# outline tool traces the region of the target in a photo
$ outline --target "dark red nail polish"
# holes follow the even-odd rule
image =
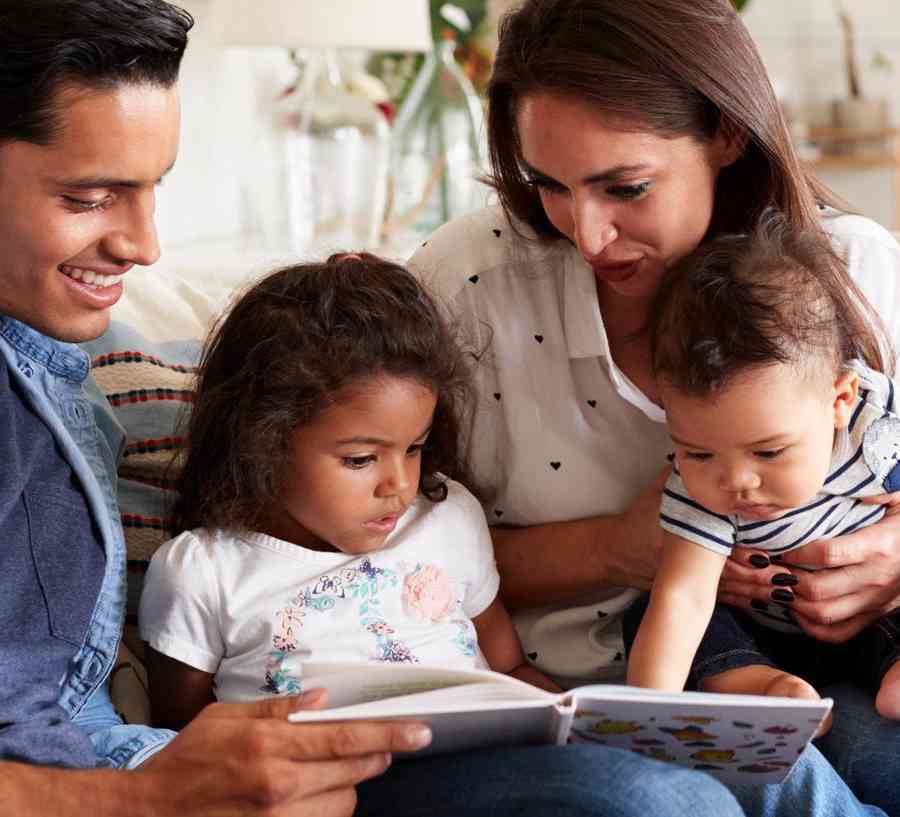
[[[750,555],[748,561],[753,567],[761,569],[770,566],[770,560],[764,555],[754,553]]]
[[[770,595],[773,600],[783,603],[792,603],[795,599],[794,593],[792,591],[785,589],[779,588],[772,591]]]
[[[789,573],[778,573],[773,576],[771,580],[772,584],[778,586],[783,586],[792,587],[797,585],[799,581],[797,577]]]

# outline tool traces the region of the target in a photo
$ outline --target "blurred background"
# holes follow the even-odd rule
[[[400,257],[444,218],[489,201],[487,190],[472,182],[485,155],[480,96],[490,71],[498,18],[511,3],[506,0],[333,0],[331,4],[351,3],[355,12],[324,21],[323,0],[181,0],[197,21],[182,71],[183,129],[180,157],[160,196],[159,225],[165,248],[227,253],[242,245],[312,254],[348,244],[392,249]],[[761,53],[804,158],[848,205],[894,230],[900,228],[900,155],[893,126],[900,115],[900,15],[894,0],[746,0],[740,11]],[[326,197],[336,189],[351,191],[366,212],[378,208],[378,224],[339,226],[344,215]],[[331,151],[329,176],[311,175],[309,157]],[[297,233],[297,206],[313,208],[314,232]],[[371,32],[371,48],[358,41],[359,29]],[[252,18],[238,20],[241,5],[252,9]]]

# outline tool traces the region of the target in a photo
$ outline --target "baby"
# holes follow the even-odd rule
[[[842,536],[891,514],[894,498],[884,495],[900,488],[900,418],[895,410],[895,384],[885,373],[877,319],[824,238],[817,233],[794,233],[781,215],[769,212],[753,236],[726,236],[704,245],[672,271],[660,290],[650,322],[652,361],[675,450],[674,469],[664,491],[660,517],[665,534],[662,561],[643,620],[640,601],[625,620],[627,643],[641,625],[630,651],[629,684],[678,691],[688,683],[706,691],[818,697],[815,686],[850,674],[876,697],[876,710],[886,717],[900,720],[900,610],[876,622],[845,645],[815,642],[795,624],[789,608],[791,590],[779,588],[784,604],[755,604],[749,613],[715,603],[720,573],[733,547],[753,548],[774,558],[814,540]]]

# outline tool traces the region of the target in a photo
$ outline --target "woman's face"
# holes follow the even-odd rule
[[[594,271],[600,285],[604,285],[623,296],[644,297],[654,295],[663,271],[698,246],[711,222],[718,171],[739,157],[740,148],[722,134],[704,144],[689,136],[667,138],[610,117],[591,105],[567,96],[541,93],[525,97],[518,107],[517,122],[526,174],[538,191],[546,213],[553,226],[574,243]]]

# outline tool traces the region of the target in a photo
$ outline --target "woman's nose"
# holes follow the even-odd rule
[[[613,212],[611,207],[605,203],[589,200],[581,200],[576,199],[573,203],[572,217],[574,225],[574,236],[575,242],[582,256],[590,263],[599,258],[609,245],[613,243],[618,237],[618,231],[613,221]]]

